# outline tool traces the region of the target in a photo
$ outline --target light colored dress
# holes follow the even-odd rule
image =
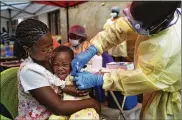
[[[24,60],[20,66],[18,73],[18,96],[19,100],[18,111],[18,115],[16,118],[17,120],[24,119],[28,120],[41,119],[47,119],[52,113],[45,107],[38,102],[29,92],[29,90],[31,90],[47,86],[50,86],[57,94],[58,88],[57,86],[61,86],[63,89],[65,86],[65,81],[59,81],[61,80],[43,67],[33,62],[33,61],[29,56],[28,58]]]
[[[49,119],[50,120],[69,120],[67,119],[72,120],[82,120],[80,119],[87,120],[97,120],[99,119],[99,115],[97,113],[94,108],[88,108],[81,110],[73,114],[69,117],[65,116],[61,116],[51,115]],[[90,98],[89,95],[81,97],[75,97],[71,95],[69,95],[65,93],[63,93],[63,100],[81,100]],[[69,75],[66,79],[65,82],[66,80],[66,85],[73,85],[73,81],[72,83],[73,77]]]

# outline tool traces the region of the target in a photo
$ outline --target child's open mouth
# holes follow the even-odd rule
[[[63,73],[58,73],[57,75],[61,80],[65,80],[65,79],[68,75],[69,74]]]

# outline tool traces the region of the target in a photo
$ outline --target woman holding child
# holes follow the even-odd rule
[[[45,24],[37,20],[32,19],[28,19],[23,21],[17,26],[16,35],[16,40],[14,46],[14,52],[16,56],[20,59],[25,59],[22,63],[18,72],[18,96],[19,100],[18,111],[18,115],[16,119],[48,119],[51,114],[68,116],[76,112],[86,108],[94,108],[99,114],[100,110],[100,106],[98,102],[91,98],[86,99],[82,100],[62,100],[58,95],[59,91],[63,91],[67,88],[67,92],[74,92],[76,96],[84,96],[87,91],[77,91],[73,84],[71,88],[67,87],[65,81],[60,79],[62,76],[63,80],[69,73],[69,71],[65,72],[65,75],[54,75],[55,72],[52,65],[50,61],[51,61],[53,48],[53,41],[50,32]],[[69,65],[71,63],[66,64],[71,68]],[[65,63],[61,64],[65,66]]]

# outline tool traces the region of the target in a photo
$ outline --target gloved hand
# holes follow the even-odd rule
[[[74,76],[73,80],[77,86],[79,90],[80,89],[87,89],[97,86],[102,86],[103,84],[103,75],[98,74],[94,74],[87,72],[79,72],[81,73],[76,73],[75,78]]]
[[[77,72],[81,72],[80,71],[84,66],[84,65],[88,63],[91,58],[96,54],[97,54],[98,51],[97,50],[95,46],[93,45],[92,45],[85,51],[80,53],[73,59],[71,63],[72,67],[72,70],[71,75],[74,76],[75,76]]]

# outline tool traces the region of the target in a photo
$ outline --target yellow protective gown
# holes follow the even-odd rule
[[[108,50],[108,53],[111,55],[115,57],[121,57],[121,56],[123,57],[127,57],[127,46],[126,41],[123,42],[119,44],[120,45],[115,46]],[[104,25],[103,29],[105,29],[109,26],[113,24],[118,18],[114,19],[110,19],[112,18],[108,19],[106,23]]]
[[[131,71],[127,71],[119,69],[110,73],[104,73],[104,80],[103,89],[107,90],[111,90],[120,91],[125,95],[135,95],[139,94],[144,93],[143,104],[141,115],[141,119],[166,119],[170,117],[173,119],[180,119],[181,103],[181,96],[180,92],[181,88],[181,18],[179,18],[178,22],[174,25],[158,34],[151,37],[142,36],[138,36],[135,46],[135,54],[134,58],[135,66],[135,70]],[[100,55],[104,51],[126,40],[130,40],[133,36],[133,31],[129,23],[126,18],[121,18],[112,25],[105,30],[99,33],[93,38],[92,42],[98,50]]]

